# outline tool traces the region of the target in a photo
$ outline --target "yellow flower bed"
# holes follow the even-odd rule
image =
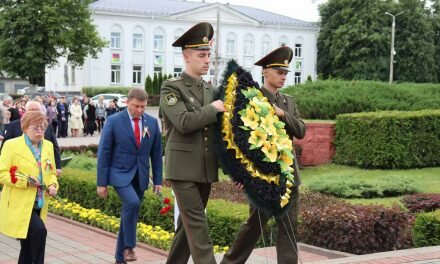
[[[54,214],[66,217],[76,221],[100,228],[113,233],[117,233],[120,225],[120,219],[113,216],[109,216],[103,213],[98,209],[87,209],[78,204],[65,199],[60,202],[54,199],[49,199],[49,211]],[[160,249],[169,250],[174,236],[174,232],[169,232],[164,230],[159,226],[154,226],[141,223],[137,223],[137,237],[139,241]],[[213,247],[215,253],[222,253],[227,251],[230,247],[221,247],[217,245]]]

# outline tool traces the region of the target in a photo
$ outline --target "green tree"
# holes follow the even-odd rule
[[[439,62],[440,60],[440,0],[431,0],[431,18],[433,25],[434,37],[435,53],[434,57],[434,61]],[[436,82],[440,82],[440,65],[439,63],[435,63],[435,75]]]
[[[413,0],[400,0],[396,12],[405,11],[404,13],[396,18],[396,41],[395,48],[396,52],[395,59],[395,80],[410,82],[431,82],[436,81],[436,75],[435,71],[436,63],[434,59],[435,50],[433,24],[428,11],[425,8],[425,1]]]
[[[154,93],[153,86],[153,82],[150,76],[151,75],[147,75],[145,82],[145,89],[148,94],[149,95],[153,95]]]
[[[46,0],[31,1],[17,0],[2,0],[0,4],[1,13],[0,18],[0,68],[12,75],[28,79],[31,84],[44,84],[45,71],[46,67],[51,67],[57,64],[58,57],[66,57],[68,62],[74,65],[83,65],[87,55],[95,58],[107,42],[99,37],[95,27],[92,23],[88,6],[91,2],[90,0],[74,1]]]
[[[159,92],[158,92],[160,95],[160,88],[164,79],[164,76],[162,72],[160,72],[158,76],[159,82]]]
[[[326,3],[321,5],[319,9],[321,17],[321,27],[318,39],[318,72],[325,78],[331,76],[347,79],[373,79],[382,80],[386,79],[388,64],[387,56],[389,52],[389,30],[384,30],[386,17],[384,13],[390,5],[391,1],[371,0],[367,1],[361,0],[330,0]]]
[[[158,74],[156,73],[154,73],[153,82],[153,93],[151,94],[157,95],[159,92],[160,88]]]

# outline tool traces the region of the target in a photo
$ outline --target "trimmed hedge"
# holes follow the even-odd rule
[[[301,223],[299,230],[300,238],[302,242],[329,249],[337,250],[357,254],[366,254],[408,248],[412,247],[412,229],[414,218],[412,214],[402,211],[399,207],[390,208],[386,208],[378,206],[369,206],[351,205],[340,200],[326,201],[326,196],[320,195],[313,204],[302,210]]]
[[[67,168],[63,171],[63,176],[58,179],[61,187],[59,193],[60,197],[66,198],[73,202],[77,203],[84,207],[89,208],[100,209],[103,213],[113,216],[120,217],[121,200],[113,188],[109,188],[109,196],[105,199],[99,198],[96,193],[96,183],[91,172],[77,169]],[[223,207],[219,208],[212,204],[216,202],[210,201],[207,208],[208,222],[209,223],[208,230],[214,244],[223,245],[231,245],[235,237],[235,233],[239,228],[242,223],[246,221],[248,215],[235,212],[233,215]],[[174,224],[172,220],[169,216],[158,213],[162,207],[161,200],[151,192],[147,191],[144,196],[140,211],[139,220],[144,223],[152,225],[157,225],[170,232],[174,232]],[[271,220],[265,230],[265,241],[267,246],[270,239],[275,231],[274,222]],[[260,239],[256,246],[263,246],[262,240]]]
[[[423,110],[425,111],[401,112],[396,111],[386,112],[380,112],[349,114],[339,115],[336,122],[336,135],[334,144],[336,148],[336,153],[334,157],[334,161],[339,164],[358,166],[364,168],[380,168],[384,169],[422,167],[436,166],[440,166],[440,110]]]
[[[402,202],[409,211],[414,213],[415,212],[429,212],[434,211],[438,209],[440,209],[440,194],[417,194],[413,195],[405,196],[402,200]]]
[[[440,210],[436,210],[436,211],[428,213],[422,213],[417,215],[414,230],[414,242],[415,246],[420,247],[432,246],[436,246],[440,245]]]
[[[106,93],[115,93],[127,95],[129,90],[130,89],[134,87],[130,87],[110,86],[101,86],[103,87],[95,86],[86,86],[82,88],[82,93],[86,94],[88,97],[92,97],[99,94]]]
[[[440,109],[440,84],[434,84],[395,83],[391,85],[385,82],[369,81],[353,81],[331,80],[308,82],[304,84],[289,87],[283,90],[284,93],[294,96],[302,117],[306,119],[335,119],[337,115],[348,113],[366,112],[390,110],[409,111],[431,109]]]
[[[364,198],[368,199],[371,198],[394,197],[408,194],[412,194],[420,192],[420,189],[416,182],[409,176],[403,177],[392,175],[385,177],[372,180],[359,179],[356,175],[330,175],[332,174],[314,179],[309,185],[309,190],[313,192],[317,192],[342,198]]]

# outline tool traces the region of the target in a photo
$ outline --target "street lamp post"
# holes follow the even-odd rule
[[[395,51],[394,47],[395,33],[395,18],[404,12],[405,11],[403,11],[399,13],[395,15],[394,15],[388,12],[385,12],[385,14],[390,15],[392,18],[392,29],[391,42],[390,59],[390,63],[389,80],[389,84],[391,84],[393,80],[393,68]]]

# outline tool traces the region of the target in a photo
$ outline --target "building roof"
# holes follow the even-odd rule
[[[180,13],[207,6],[214,4],[202,1],[199,2],[182,0],[162,0],[158,1],[146,0],[98,0],[90,5],[90,9],[97,11],[117,12],[168,17]],[[283,25],[309,27],[316,27],[317,24],[296,19],[282,15],[251,7],[227,4],[221,4],[253,19],[263,24],[270,25]]]

